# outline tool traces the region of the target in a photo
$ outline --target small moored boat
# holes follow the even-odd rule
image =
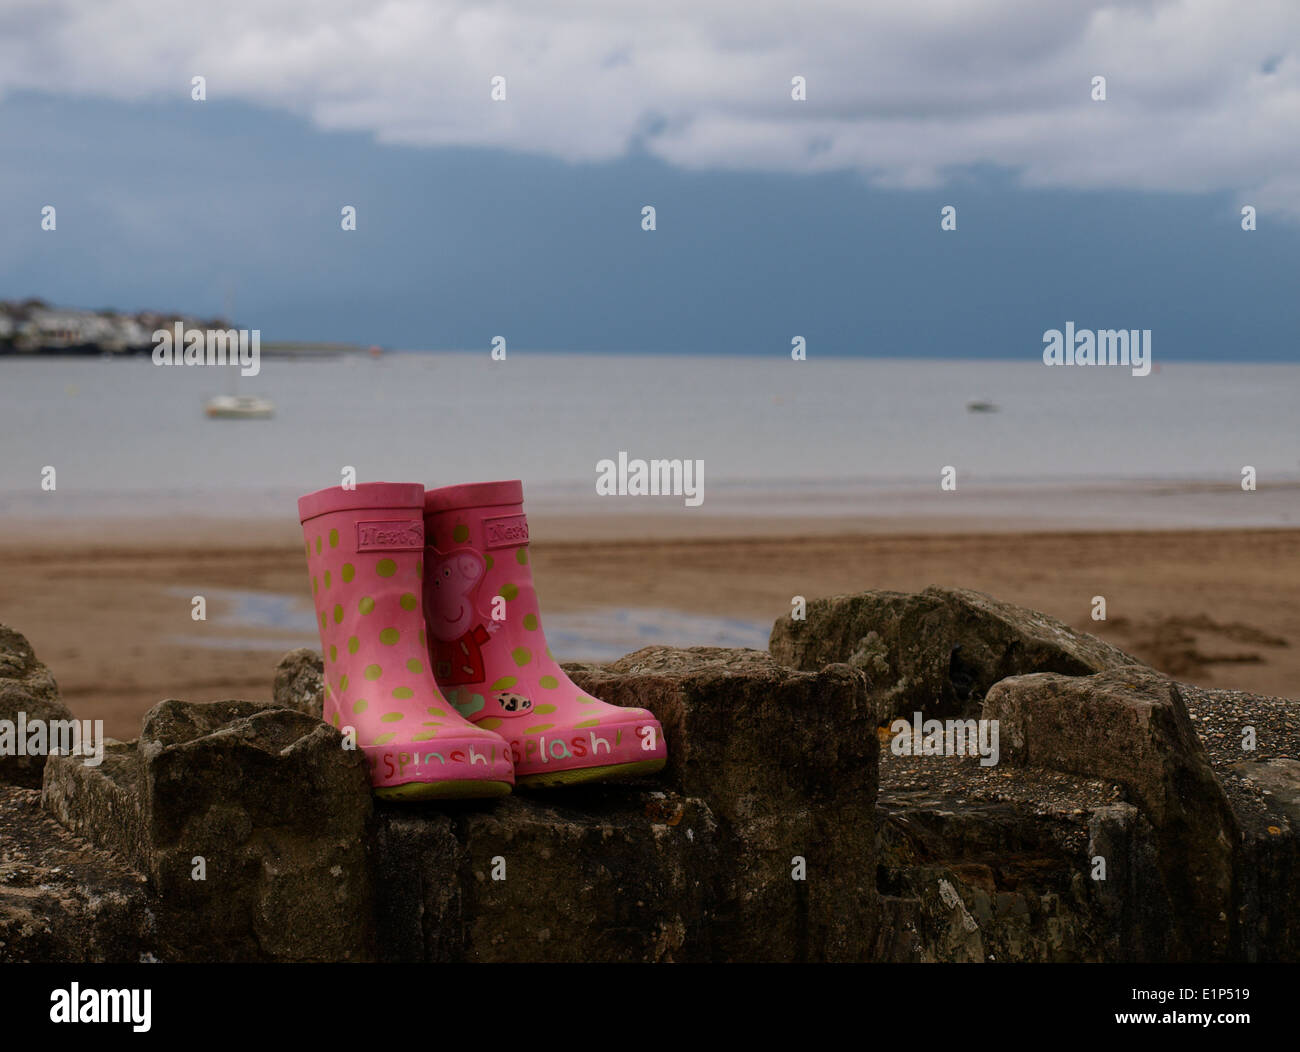
[[[206,416],[213,418],[252,419],[269,418],[274,415],[274,404],[268,399],[250,395],[221,395],[209,399],[205,405]]]

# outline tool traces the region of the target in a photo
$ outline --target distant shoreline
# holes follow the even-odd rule
[[[19,349],[0,342],[0,360],[6,357],[18,359],[79,358],[92,357],[129,358],[149,357],[155,348],[152,344],[118,349],[94,343],[59,346],[39,346]],[[306,341],[261,342],[260,354],[265,357],[278,357],[323,359],[355,354],[360,355],[370,353],[369,349],[358,344],[340,343],[317,343]]]
[[[0,356],[47,358],[54,357],[134,357],[152,354],[157,344],[156,334],[172,330],[231,331],[238,328],[225,318],[204,319],[183,313],[148,310],[125,312],[109,308],[95,310],[55,306],[36,297],[18,301],[0,301]],[[344,354],[363,353],[368,349],[358,344],[336,341],[282,340],[260,344],[260,353],[269,356],[333,357]]]
[[[668,348],[656,350],[632,349],[596,349],[511,346],[510,357],[578,357],[588,359],[616,359],[747,360],[755,362],[786,362],[789,356],[764,349],[727,351],[712,349],[705,351]],[[369,355],[371,346],[379,346],[382,356],[417,355],[489,358],[491,347],[409,347],[325,341],[263,341],[260,352],[268,357],[328,359],[354,355]],[[841,364],[866,360],[882,364],[923,362],[933,365],[978,363],[992,365],[1020,364],[1028,368],[1044,368],[1038,348],[1032,348],[1023,355],[982,355],[956,356],[944,352],[916,351],[907,354],[864,352],[825,352],[805,363],[815,368],[815,362]],[[99,344],[70,347],[55,346],[33,349],[17,349],[0,337],[0,361],[103,358],[140,358],[152,354],[152,343],[123,349],[112,349]],[[1220,357],[1179,355],[1175,353],[1161,355],[1152,371],[1157,374],[1171,367],[1222,367],[1225,363]],[[1237,367],[1291,368],[1300,365],[1300,355],[1292,358],[1269,357],[1265,358],[1235,357],[1231,364]],[[195,328],[228,328],[232,326],[195,326]]]

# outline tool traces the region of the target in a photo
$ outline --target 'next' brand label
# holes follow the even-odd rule
[[[525,514],[519,514],[492,519],[484,520],[483,527],[486,548],[496,548],[528,544],[529,534]]]
[[[363,552],[382,550],[422,550],[424,546],[424,527],[422,519],[387,521],[362,521],[357,523],[357,552]]]

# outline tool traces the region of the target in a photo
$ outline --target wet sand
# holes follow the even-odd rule
[[[544,611],[587,611],[634,606],[767,622],[789,611],[793,595],[811,597],[874,588],[912,591],[932,584],[973,588],[1038,609],[1106,638],[1165,671],[1194,683],[1300,698],[1300,529],[1023,532],[1003,522],[970,522],[958,532],[940,532],[931,519],[685,517],[680,514],[589,517],[532,514],[533,568]],[[226,591],[269,593],[309,606],[306,572],[295,522],[156,519],[7,521],[0,539],[0,620],[26,635],[55,676],[74,715],[104,720],[108,735],[132,738],[146,709],[162,699],[270,698],[273,668],[282,651],[306,641],[297,629],[254,628],[235,622]],[[191,619],[191,597],[208,595],[208,620]],[[1092,599],[1106,596],[1108,621],[1091,620]]]

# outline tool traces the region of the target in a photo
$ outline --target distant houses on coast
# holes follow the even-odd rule
[[[21,301],[0,301],[0,354],[27,355],[93,354],[113,356],[152,353],[153,333],[161,329],[171,330],[178,321],[187,329],[227,330],[233,327],[226,319],[201,319],[176,313],[143,311],[132,314],[110,310],[87,310],[52,306],[39,299],[28,299]],[[346,343],[262,342],[261,354],[317,357],[362,352],[366,348]]]

